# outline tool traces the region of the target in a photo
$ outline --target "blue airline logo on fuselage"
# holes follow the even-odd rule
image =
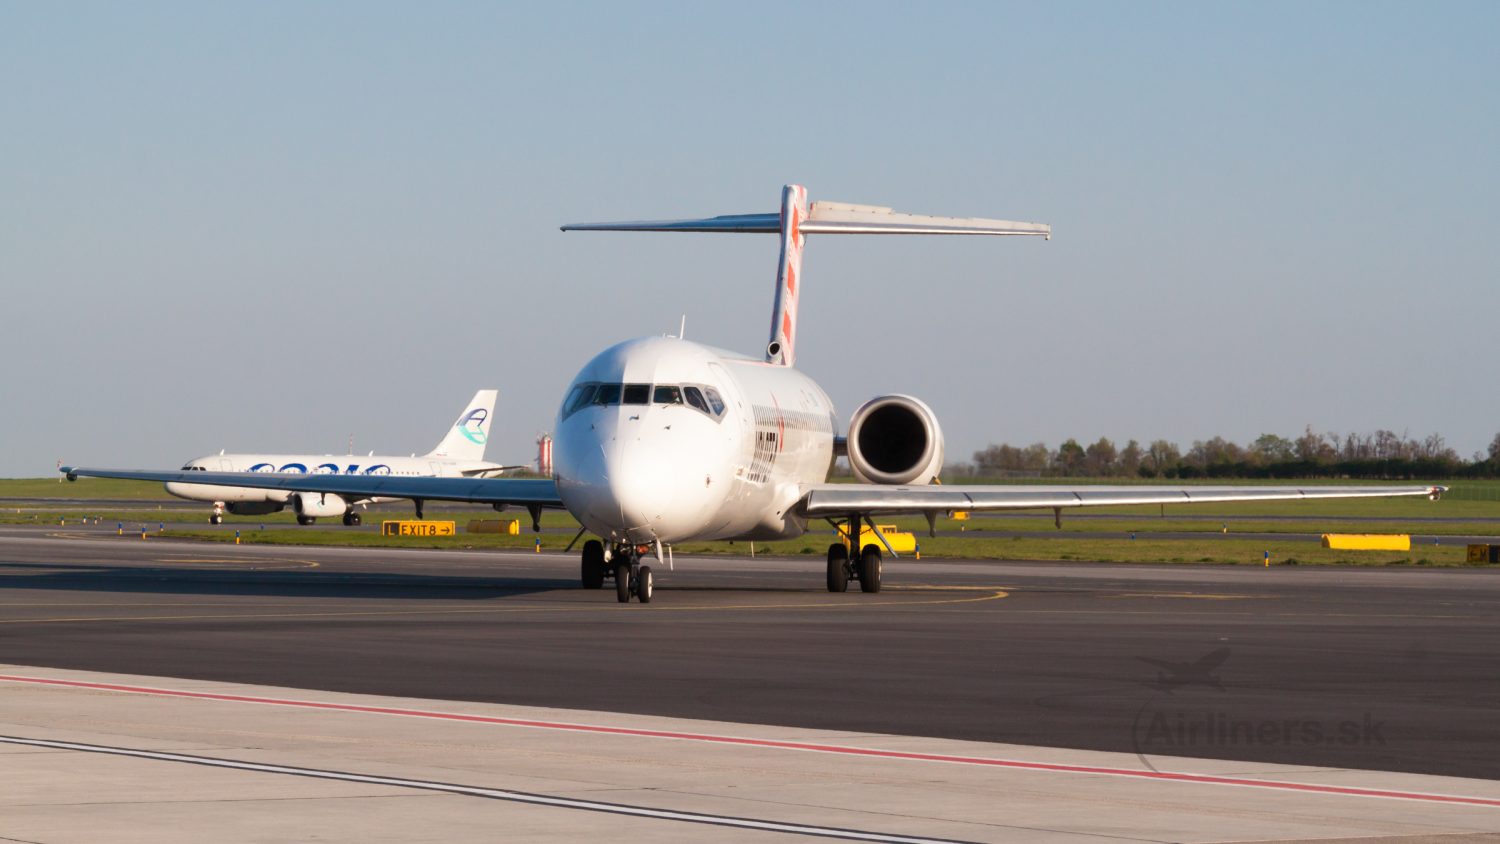
[[[350,464],[343,468],[333,463],[324,463],[313,466],[312,473],[316,474],[375,475],[387,475],[391,473],[390,467],[385,464],[375,464],[362,469],[358,464]],[[291,462],[278,467],[271,463],[259,463],[250,467],[248,471],[253,472],[278,473],[309,473],[306,464]]]

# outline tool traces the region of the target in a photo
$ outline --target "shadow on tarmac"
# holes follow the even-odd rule
[[[107,593],[236,596],[262,596],[367,599],[476,600],[577,589],[577,580],[504,576],[470,576],[272,570],[215,570],[136,566],[81,565],[62,568],[54,564],[0,563],[0,593],[12,589],[52,590]]]

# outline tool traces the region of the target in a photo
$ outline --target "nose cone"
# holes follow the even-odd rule
[[[639,407],[626,409],[602,408],[577,414],[583,423],[576,435],[556,443],[554,456],[559,494],[569,509],[589,530],[601,536],[620,542],[683,541],[701,532],[718,507],[720,490],[728,488],[710,467],[714,450],[694,430],[692,411]]]
[[[703,482],[699,477],[696,490],[690,480],[693,474],[691,455],[676,454],[667,442],[659,443],[665,448],[655,448],[644,442],[617,441],[605,457],[605,474],[610,497],[618,511],[619,522],[633,539],[644,534],[671,542],[694,529],[704,505]]]

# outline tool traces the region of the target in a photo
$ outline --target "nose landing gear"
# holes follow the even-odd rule
[[[654,580],[650,566],[639,563],[643,555],[640,546],[615,546],[607,563],[602,542],[589,539],[582,548],[581,582],[584,589],[601,589],[607,576],[614,579],[618,603],[628,603],[633,596],[643,603],[650,603],[654,590]]]
[[[605,563],[603,546],[599,540],[588,540],[584,545],[582,550],[581,581],[584,589],[601,589],[605,578]]]

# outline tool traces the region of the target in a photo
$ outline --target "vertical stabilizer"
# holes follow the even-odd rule
[[[783,190],[780,218],[781,250],[770,334],[765,357],[768,363],[790,366],[795,362],[795,338],[802,258],[805,238],[800,229],[808,214],[807,190],[801,185],[786,185]]]
[[[479,461],[483,460],[497,393],[495,389],[482,389],[477,392],[440,443],[426,456],[437,458],[470,461]]]

